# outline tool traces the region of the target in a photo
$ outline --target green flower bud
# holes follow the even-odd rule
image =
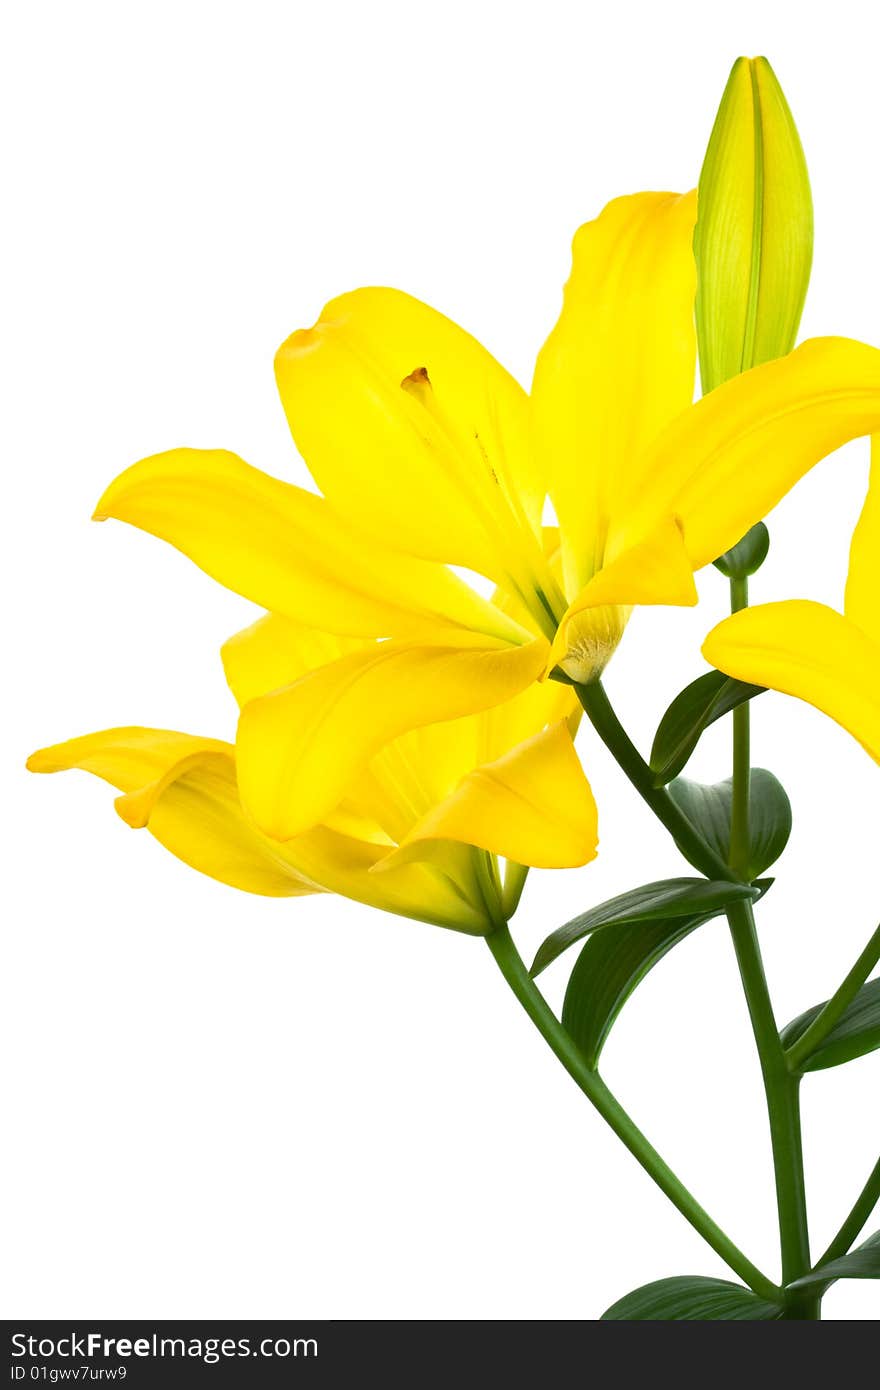
[[[794,345],[809,280],[813,239],[812,203],[804,154],[788,104],[767,59],[738,59],[732,69],[714,124],[700,178],[694,247],[698,276],[696,315],[702,387],[704,394],[740,372],[788,353]]]

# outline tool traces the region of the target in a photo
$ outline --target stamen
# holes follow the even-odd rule
[[[423,393],[424,388],[432,389],[428,372],[425,367],[418,367],[400,382],[402,389],[418,396]]]
[[[419,366],[402,379],[399,386],[426,412],[419,429],[424,432],[422,441],[443,458],[450,473],[455,477],[495,545],[507,577],[506,588],[523,602],[539,631],[552,640],[566,605],[544,554],[541,539],[534,535],[514,489],[504,477],[500,434],[496,441],[485,440],[480,430],[452,416],[435,392],[427,367]],[[496,570],[494,577],[504,583]]]

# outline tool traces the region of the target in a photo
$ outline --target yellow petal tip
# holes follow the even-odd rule
[[[123,795],[115,799],[114,808],[122,820],[132,829],[141,829],[146,827],[156,799],[152,787],[148,787],[142,792]]]

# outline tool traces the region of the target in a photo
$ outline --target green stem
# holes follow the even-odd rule
[[[759,1057],[767,1103],[774,1165],[782,1258],[782,1280],[786,1284],[810,1270],[810,1263],[799,1105],[799,1079],[789,1071],[781,1044],[764,971],[751,904],[744,902],[730,905],[727,914]]]
[[[814,1052],[832,1030],[867,979],[871,971],[880,959],[880,924],[838,989],[825,1004],[811,1024],[786,1052],[787,1065],[794,1071]]]
[[[863,1189],[839,1231],[817,1263],[817,1268],[848,1253],[880,1200],[880,1159],[878,1159]]]
[[[583,1055],[552,1011],[530,975],[505,925],[496,928],[486,939],[490,950],[510,988],[555,1055],[612,1130],[670,1200],[722,1259],[760,1296],[770,1301],[779,1302],[780,1290],[744,1254],[712,1219],[668,1166],[622,1107],[597,1072],[588,1066]]]
[[[728,914],[760,1060],[770,1120],[785,1282],[807,1272],[809,1264],[797,1078],[790,1074],[781,1045],[764,974],[751,906],[744,902]],[[600,683],[576,687],[583,707],[597,732],[641,796],[670,832],[686,858],[705,875],[714,879],[736,877],[735,871],[710,850],[691,823],[684,818],[665,789],[655,787],[650,767],[645,763],[618,720]],[[791,1301],[791,1318],[817,1317],[817,1299],[800,1295]],[[741,792],[743,755],[748,756],[748,724],[744,736],[742,729],[737,741],[734,794],[738,769]],[[747,798],[740,834],[748,834]],[[746,862],[749,852],[736,846]]]
[[[730,867],[712,851],[671,797],[665,787],[655,786],[653,773],[632,742],[618,719],[600,681],[575,686],[580,701],[592,725],[636,790],[673,837],[685,858],[706,877],[712,879],[732,879]]]
[[[764,969],[751,903],[731,904],[727,914],[763,1078],[771,1138],[779,1224],[783,1286],[810,1270],[810,1260],[799,1097],[799,1078],[791,1073],[780,1039]],[[749,817],[751,764],[750,749],[750,710],[747,702],[733,711],[733,767],[729,864],[734,872],[746,876],[751,856]],[[799,1294],[788,1300],[787,1316],[800,1319],[818,1317],[818,1298]],[[733,613],[748,607],[748,579],[742,577],[730,579],[730,606]]]
[[[733,710],[733,778],[729,863],[734,871],[742,874],[746,872],[750,857],[749,817],[751,764],[750,749],[750,711],[748,703],[744,703]],[[730,580],[731,611],[735,613],[748,606],[748,578]]]

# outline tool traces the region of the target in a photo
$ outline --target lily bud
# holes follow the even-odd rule
[[[813,215],[808,175],[802,146],[784,94],[766,57],[736,60],[720,104],[700,176],[694,248],[698,276],[696,314],[701,379],[704,394],[739,373],[788,353],[794,345],[809,280],[813,240]]]
[[[714,565],[729,579],[745,579],[756,573],[765,561],[770,547],[769,531],[763,522],[757,522],[737,544],[715,560]]]

